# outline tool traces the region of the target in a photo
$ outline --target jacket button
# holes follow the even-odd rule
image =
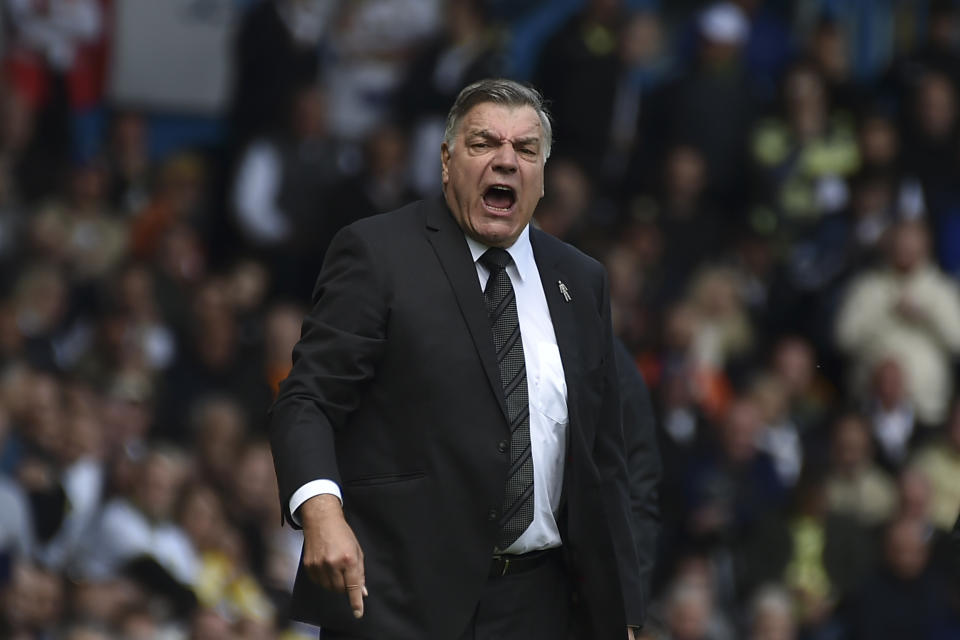
[[[491,509],[488,513],[488,520],[491,521],[495,521],[498,517],[498,510],[496,509]]]
[[[501,453],[505,453],[508,449],[509,448],[509,444],[507,440],[502,440],[498,443],[497,448],[497,450]]]

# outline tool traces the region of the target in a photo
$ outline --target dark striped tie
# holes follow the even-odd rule
[[[497,548],[504,551],[527,529],[533,520],[534,506],[533,486],[534,482],[529,425],[529,402],[524,355],[514,289],[505,267],[512,261],[509,252],[499,248],[491,248],[481,256],[480,261],[490,272],[484,292],[485,301],[490,320],[511,431],[510,446],[510,465],[503,504]]]

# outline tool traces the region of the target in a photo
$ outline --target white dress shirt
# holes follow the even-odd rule
[[[567,428],[568,424],[567,392],[562,361],[539,272],[535,261],[527,227],[507,250],[514,261],[507,268],[515,293],[523,346],[530,405],[530,427],[531,450],[534,466],[534,521],[504,553],[516,554],[560,546],[561,540],[555,516],[560,501],[563,479]],[[290,512],[296,519],[296,511],[308,498],[327,493],[342,497],[339,487],[328,478],[307,483],[293,494],[290,500]],[[476,268],[481,291],[485,286],[490,272],[478,261],[488,247],[467,236],[466,238]]]

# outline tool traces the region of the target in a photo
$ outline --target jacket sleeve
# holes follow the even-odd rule
[[[630,499],[626,465],[626,452],[621,417],[619,386],[613,341],[608,281],[603,271],[599,311],[604,322],[605,365],[604,370],[604,398],[594,446],[594,457],[601,475],[601,491],[620,573],[619,578],[627,624],[631,626],[642,626],[644,609],[643,596],[632,532]]]
[[[332,241],[314,291],[312,309],[304,319],[300,339],[293,352],[293,365],[289,377],[281,384],[277,398],[270,412],[269,432],[284,517],[292,526],[297,527],[289,512],[289,500],[293,492],[308,482],[319,479],[328,479],[342,485],[334,448],[336,431],[344,427],[359,403],[366,383],[372,379],[384,347],[389,311],[389,298],[374,253],[355,228],[346,226]]]
[[[631,508],[633,541],[639,565],[640,585],[643,591],[643,615],[649,600],[660,527],[660,504],[659,487],[662,474],[662,464],[656,436],[656,425],[648,389],[643,378],[622,342],[616,339],[615,347],[620,388],[620,398]]]

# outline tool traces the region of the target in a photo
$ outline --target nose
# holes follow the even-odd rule
[[[494,171],[506,173],[510,174],[515,173],[518,169],[518,161],[517,154],[512,145],[508,143],[504,143],[498,147],[493,161],[493,167]]]

